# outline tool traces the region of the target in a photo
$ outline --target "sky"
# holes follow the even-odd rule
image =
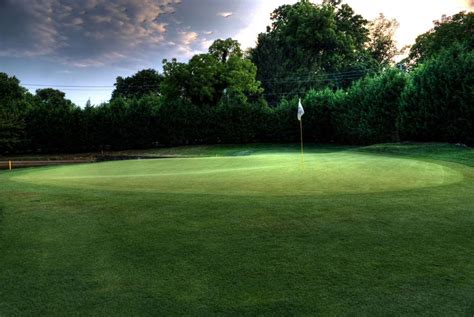
[[[161,70],[162,60],[176,58],[180,61],[186,61],[195,54],[204,52],[215,39],[232,37],[240,42],[243,48],[254,47],[258,33],[265,32],[266,26],[270,24],[270,13],[281,4],[294,4],[297,0],[0,0],[0,71],[17,77],[23,86],[34,92],[38,88],[53,87],[65,92],[67,98],[83,107],[89,98],[94,105],[109,100],[117,76],[129,76],[142,69],[151,68]],[[397,19],[400,25],[395,37],[400,47],[414,43],[416,36],[429,30],[433,25],[433,21],[441,18],[443,14],[451,15],[463,10],[469,11],[474,9],[474,0],[344,0],[358,13],[370,20],[382,12],[386,17]]]

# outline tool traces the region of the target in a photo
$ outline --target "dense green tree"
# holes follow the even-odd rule
[[[160,85],[164,77],[155,70],[151,69],[146,69],[138,72],[132,76],[124,78],[119,76],[116,80],[115,88],[112,94],[112,99],[120,98],[127,99],[135,99],[143,97],[147,95],[160,95]]]
[[[26,144],[25,117],[26,113],[31,107],[30,103],[32,97],[25,88],[21,87],[18,79],[13,76],[11,77],[4,73],[0,73],[0,153],[15,150],[22,150]]]
[[[150,147],[159,141],[158,130],[158,116],[159,110],[162,104],[162,96],[147,95],[139,99],[129,99],[117,98],[96,107],[87,107],[82,111],[88,125],[86,131],[89,144],[93,145],[95,149],[125,149]]]
[[[150,95],[137,100],[133,100],[128,104],[126,116],[128,122],[127,123],[129,143],[130,143],[129,147],[136,148],[145,148],[150,147],[159,140],[158,121],[159,110],[161,106],[162,102],[161,103],[162,97]]]
[[[217,58],[223,63],[227,62],[229,58],[234,57],[241,58],[243,57],[243,53],[240,46],[239,42],[230,38],[225,40],[219,39],[213,42],[213,43],[209,48],[209,53]]]
[[[81,113],[81,136],[82,146],[85,151],[91,149],[95,150],[99,149],[100,139],[100,126],[98,122],[96,122],[97,114],[97,107],[92,106],[89,99]]]
[[[43,89],[38,89],[36,92],[35,99],[43,105],[53,110],[70,110],[75,107],[73,103],[69,100],[65,98],[65,93],[59,90],[51,88],[47,88]]]
[[[268,136],[271,128],[271,110],[266,103],[261,98],[254,101],[248,101],[243,94],[235,94],[220,104],[215,110],[216,127],[215,134],[217,138],[216,141],[220,143],[243,143],[260,142],[268,140]]]
[[[334,110],[334,119],[338,132],[339,139],[347,143],[360,144],[368,144],[400,141],[397,123],[399,112],[399,108],[400,98],[406,84],[406,77],[404,73],[394,69],[390,69],[382,73],[374,76],[370,76],[354,83],[347,92],[344,98],[344,102],[340,104],[338,108]]]
[[[167,102],[179,99],[183,100],[188,98],[188,94],[187,90],[188,82],[187,82],[190,76],[188,65],[186,63],[178,62],[174,57],[170,62],[166,59],[163,60],[163,69],[164,79],[161,85],[161,92],[163,96]]]
[[[225,85],[220,78],[223,66],[215,56],[208,54],[200,54],[192,57],[188,64],[184,63],[180,63],[175,60],[169,62],[166,60],[163,61],[163,66],[165,77],[162,86],[163,94],[166,100],[171,101],[176,98],[180,98],[187,102],[197,105],[216,105],[222,95]]]
[[[351,7],[338,1],[326,1],[320,5],[314,4],[308,0],[302,0],[293,5],[282,5],[271,14],[272,25],[267,28],[267,32],[259,34],[256,47],[250,51],[252,60],[258,69],[257,78],[262,81],[268,99],[277,100],[284,94],[302,94],[310,88],[322,88],[332,84],[339,87],[343,87],[364,74],[368,68],[375,66],[365,48],[369,31],[367,27],[368,21],[361,16],[354,13]]]
[[[0,111],[4,111],[9,113],[13,113],[17,115],[23,116],[31,107],[32,100],[33,96],[23,87],[20,85],[20,81],[14,76],[10,77],[6,74],[0,72]]]
[[[303,100],[305,107],[304,123],[305,125],[305,135],[307,139],[312,142],[325,143],[332,143],[338,141],[338,134],[336,130],[335,120],[337,119],[338,114],[335,109],[340,109],[341,104],[345,103],[346,93],[341,90],[334,91],[328,88],[318,91],[312,90],[307,93]]]
[[[410,80],[402,96],[400,116],[400,128],[404,139],[419,141],[435,141],[474,144],[474,51],[465,49],[464,45],[456,44],[436,55],[411,72]]]
[[[223,72],[223,66],[216,57],[210,54],[200,54],[192,57],[187,65],[190,76],[187,81],[188,85],[186,88],[191,102],[197,105],[216,105],[222,95],[223,91],[225,88],[225,83],[222,79],[221,76]]]
[[[304,128],[306,141],[364,144],[405,140],[474,143],[474,64],[472,28],[473,13],[461,13],[437,22],[433,30],[419,37],[406,62],[413,68],[406,73],[390,68],[396,49],[393,34],[398,22],[381,16],[369,23],[339,0],[324,0],[319,6],[307,0],[302,0],[293,5],[283,5],[272,13],[272,23],[265,32],[259,35],[257,47],[249,52],[249,59],[242,51],[238,42],[231,39],[214,41],[207,53],[195,55],[186,63],[163,60],[163,75],[151,69],[143,70],[127,78],[118,77],[111,101],[97,106],[88,103],[81,109],[65,98],[65,93],[54,89],[39,89],[34,96],[21,86],[16,78],[0,73],[0,153],[16,151],[84,151],[106,149],[123,149],[190,144],[268,142],[296,142],[300,138],[296,113],[298,98],[302,98],[305,109]],[[263,96],[275,106],[270,108]]]
[[[184,101],[200,106],[216,106],[225,94],[225,98],[229,98],[229,96],[238,94],[244,97],[259,95],[262,91],[260,84],[256,79],[256,66],[248,59],[244,58],[238,42],[231,39],[224,40],[218,40],[213,43],[209,49],[209,53],[205,54],[200,54],[193,56],[187,64],[178,62],[174,59],[170,62],[163,60],[164,79],[162,86],[162,91],[163,95],[167,101],[180,98]]]
[[[159,144],[164,145],[178,145],[210,143],[216,143],[215,138],[209,141],[208,137],[214,133],[209,133],[209,126],[216,123],[212,119],[212,108],[208,107],[201,107],[178,98],[179,99],[170,100],[164,103],[160,108],[158,115],[158,122]]]
[[[260,99],[263,89],[260,82],[256,80],[257,68],[249,59],[232,56],[224,66],[221,77],[224,84],[226,97],[234,95],[239,95],[246,101],[250,96],[252,100]]]
[[[19,115],[0,110],[0,154],[7,152],[22,150],[25,139],[25,122]]]
[[[20,86],[19,80],[15,76],[10,77],[5,73],[0,73],[0,107],[5,110],[7,107],[12,107],[12,104],[22,99],[25,93],[26,93],[26,89]],[[8,110],[13,110],[12,108]]]
[[[102,122],[103,128],[107,128],[106,137],[106,145],[107,145],[114,149],[123,149],[132,148],[131,144],[129,120],[127,116],[128,108],[128,103],[125,99],[121,98],[117,98],[112,100],[109,104],[104,105],[105,115]]]
[[[435,21],[435,26],[429,31],[417,37],[415,44],[411,48],[409,55],[405,62],[408,66],[413,66],[417,64],[422,63],[438,54],[443,50],[455,44],[461,44],[467,50],[474,50],[474,12],[465,13],[464,11],[449,17],[443,17],[440,21]]]
[[[29,138],[31,138],[31,145],[33,149],[38,149],[50,151],[69,151],[73,149],[77,146],[80,139],[77,134],[80,133],[77,119],[81,110],[69,100],[65,98],[65,94],[61,91],[50,88],[36,90],[32,108],[28,113],[26,126]]]

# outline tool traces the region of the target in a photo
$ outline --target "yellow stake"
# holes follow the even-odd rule
[[[9,160],[9,169],[11,172],[12,168],[12,162],[13,161]]]
[[[304,153],[303,138],[302,121],[302,117],[300,120],[300,130],[301,146],[301,161],[304,166]]]

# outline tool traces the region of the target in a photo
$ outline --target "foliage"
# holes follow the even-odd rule
[[[225,40],[219,39],[215,40],[209,48],[209,53],[217,58],[221,63],[225,63],[232,57],[242,58],[243,54],[238,41],[231,39],[233,38],[229,38]]]
[[[74,148],[74,143],[78,141],[78,134],[81,130],[78,124],[78,118],[82,111],[69,100],[65,99],[65,93],[54,89],[48,88],[37,90],[33,102],[33,108],[27,113],[26,120],[27,124],[26,126],[28,137],[29,135],[32,149],[39,149],[49,151],[68,151]]]
[[[170,62],[163,60],[163,66],[165,78],[162,87],[163,97],[168,101],[179,98],[186,102],[201,106],[216,106],[226,93],[236,93],[240,94],[246,98],[258,96],[262,91],[260,84],[256,79],[256,74],[257,70],[254,64],[248,59],[244,58],[238,42],[231,39],[225,40],[217,40],[211,45],[207,54],[200,54],[193,56],[187,64],[178,62],[175,58]]]
[[[445,49],[455,44],[463,45],[468,50],[474,50],[474,38],[473,34],[474,26],[474,12],[461,12],[449,17],[444,16],[440,21],[435,21],[435,26],[429,31],[417,37],[416,42],[411,48],[408,58],[404,62],[409,65],[412,66],[419,64],[434,57]]]
[[[267,32],[259,34],[256,48],[251,50],[251,57],[258,69],[257,79],[261,80],[269,101],[273,104],[281,98],[279,94],[283,92],[294,96],[305,92],[311,88],[318,89],[333,85],[337,87],[346,87],[368,69],[376,69],[376,65],[364,47],[369,39],[367,26],[368,22],[359,15],[355,14],[351,7],[346,4],[339,5],[339,1],[326,1],[320,5],[314,4],[308,0],[302,0],[293,5],[282,5],[271,14],[272,25],[267,28]],[[336,72],[354,75],[336,79],[331,75]]]
[[[215,135],[219,138],[215,142],[222,143],[235,143],[239,144],[243,143],[262,142],[267,140],[266,135],[268,132],[269,119],[271,118],[271,110],[264,101],[248,102],[242,94],[233,94],[227,99],[223,101],[215,111],[216,127]]]
[[[394,38],[394,34],[399,25],[396,19],[388,19],[381,13],[377,18],[369,23],[369,40],[366,45],[370,55],[380,66],[388,66],[392,64],[394,57],[400,53],[400,52],[397,48]]]
[[[188,102],[178,99],[175,100],[164,103],[160,109],[158,116],[159,144],[164,145],[179,145],[204,143],[208,134],[208,124],[212,124],[210,117],[210,108],[201,108]]]
[[[474,144],[473,76],[474,72],[472,38],[465,34],[472,25],[472,14],[461,13],[437,23],[433,30],[419,37],[410,55],[414,63],[407,74],[389,67],[394,51],[393,32],[397,22],[381,16],[369,24],[339,0],[326,0],[320,6],[304,0],[292,5],[283,5],[273,12],[271,25],[266,33],[260,34],[257,47],[249,53],[252,59],[245,57],[237,40],[216,40],[209,48],[208,53],[195,55],[187,63],[163,60],[163,75],[151,69],[140,71],[130,77],[118,79],[111,101],[94,107],[89,101],[83,109],[66,99],[63,92],[53,89],[39,89],[33,96],[14,78],[0,72],[0,153],[29,151],[62,152],[141,148],[160,146],[195,144],[268,142],[298,142],[300,137],[296,111],[298,98],[302,98],[305,109],[303,124],[305,140],[311,142],[354,144],[367,144],[413,140],[418,141],[437,141]],[[360,78],[368,69],[378,69],[377,73]],[[330,72],[348,70],[348,74],[340,76]]]
[[[324,89],[326,90],[318,91],[312,90],[308,92],[303,100],[305,107],[304,123],[305,129],[305,137],[309,139],[311,142],[326,143],[333,143],[340,140],[338,134],[342,134],[336,128],[336,121],[338,113],[336,111],[345,101],[345,92],[341,90],[333,91],[329,89]]]
[[[10,77],[5,73],[0,73],[0,107],[6,110],[7,107],[12,105],[16,101],[22,98],[26,91],[20,84],[19,80],[15,77]],[[11,108],[7,110],[12,110]]]
[[[122,98],[125,99],[134,99],[141,98],[148,95],[160,95],[160,85],[163,80],[163,76],[155,70],[151,69],[146,69],[138,72],[130,77],[123,78],[119,76],[116,80],[114,92],[113,90],[112,95],[112,99]]]
[[[4,73],[0,73],[0,153],[14,150],[23,149],[26,144],[25,133],[26,135],[24,115],[29,108],[29,104],[26,100],[31,101],[31,95],[27,93],[25,88],[21,87],[19,80],[15,77],[10,77]]]
[[[25,141],[25,123],[22,118],[17,115],[13,113],[9,113],[5,111],[0,111],[0,153],[3,153],[18,150],[18,148],[22,148],[22,146]]]
[[[400,141],[399,135],[396,124],[399,112],[399,100],[402,92],[405,86],[406,79],[404,74],[395,69],[391,69],[379,75],[365,78],[357,82],[349,89],[344,97],[344,102],[338,103],[339,107],[334,110],[338,137],[346,143],[361,144],[369,144]]]
[[[423,141],[444,141],[474,144],[474,51],[469,51],[459,44],[453,46],[427,61],[412,72],[407,88],[402,95],[400,124],[404,139]]]

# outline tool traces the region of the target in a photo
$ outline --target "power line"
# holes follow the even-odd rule
[[[68,85],[48,84],[31,84],[25,83],[27,84],[22,84],[23,86],[42,87],[48,87],[67,88],[114,88],[114,86],[110,86],[88,85]]]
[[[301,81],[305,79],[303,78],[321,78],[336,77],[340,77],[356,75],[362,75],[366,74],[375,73],[372,69],[360,69],[358,70],[354,70],[342,72],[325,73],[323,74],[311,73],[304,75],[299,76],[283,77],[282,76],[283,80],[275,79],[276,78],[268,79],[263,79],[259,81],[263,82],[284,82]]]
[[[304,80],[297,80],[273,82],[273,84],[292,83],[296,84],[300,83],[319,82],[324,82],[348,80],[357,79],[362,77],[359,75],[351,75],[349,76],[335,76],[331,78],[311,78]]]
[[[274,83],[297,82],[305,82],[319,80],[349,79],[355,77],[359,77],[365,74],[374,73],[374,71],[370,69],[358,69],[360,70],[355,70],[340,72],[326,73],[320,74],[314,73],[310,73],[305,75],[286,77],[259,80],[260,82],[265,83],[269,83],[274,82]],[[114,85],[74,85],[52,84],[24,83],[23,86],[34,87],[62,88],[79,89],[110,89],[117,87]],[[128,85],[128,87],[133,88],[151,88],[155,87],[158,88],[160,84],[154,84],[136,85]]]

